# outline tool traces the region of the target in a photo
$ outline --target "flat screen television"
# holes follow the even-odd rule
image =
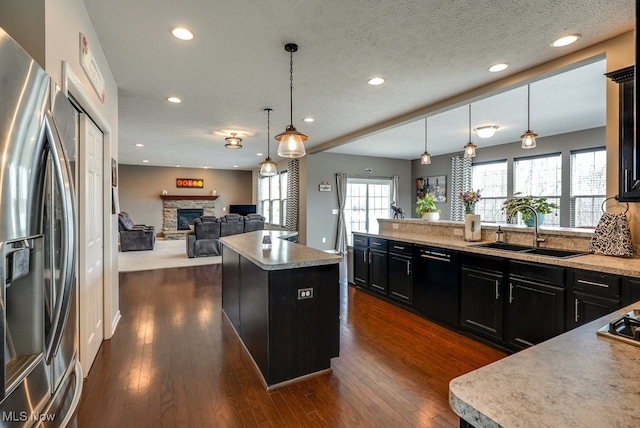
[[[257,212],[257,208],[255,204],[251,205],[251,204],[247,205],[229,205],[229,213],[232,214],[238,214],[244,216]]]

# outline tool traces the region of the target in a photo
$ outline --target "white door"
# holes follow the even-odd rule
[[[79,222],[79,332],[79,354],[83,373],[87,376],[103,340],[103,284],[104,280],[103,261],[103,164],[103,135],[99,128],[85,114],[81,114],[80,122],[79,167],[78,192]]]

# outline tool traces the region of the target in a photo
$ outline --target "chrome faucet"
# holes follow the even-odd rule
[[[538,248],[540,242],[544,242],[547,240],[544,238],[540,238],[539,236],[538,213],[534,208],[529,205],[519,205],[514,208],[509,212],[507,214],[507,219],[510,224],[513,218],[518,211],[525,210],[529,210],[533,217],[534,225],[533,244],[533,248]]]

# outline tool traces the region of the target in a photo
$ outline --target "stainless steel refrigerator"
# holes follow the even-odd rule
[[[73,426],[82,388],[82,373],[78,359],[76,287],[77,223],[74,191],[76,144],[76,111],[51,78],[37,64],[6,32],[0,28],[0,261],[0,333],[4,340],[0,378],[0,427]]]

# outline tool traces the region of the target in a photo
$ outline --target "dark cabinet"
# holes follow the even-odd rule
[[[388,286],[388,274],[387,260],[388,256],[386,251],[370,249],[369,252],[369,288],[373,291],[386,295]]]
[[[463,255],[461,274],[461,295],[460,309],[461,313],[460,320],[461,326],[466,330],[495,342],[503,342],[504,298],[504,281],[503,276],[504,268],[502,259],[475,255]]]
[[[412,244],[395,241],[389,241],[388,246],[388,293],[390,297],[399,301],[405,304],[411,305],[413,301],[413,280],[414,276],[413,267],[413,246]]]
[[[508,298],[506,328],[508,345],[512,348],[518,350],[526,348],[542,342],[563,333],[564,329],[565,279],[565,269],[561,268],[536,264],[510,261],[509,270]]]
[[[575,270],[572,272],[571,287],[566,308],[566,322],[567,330],[577,327],[598,318],[608,314],[622,307],[621,290],[621,282],[619,276],[590,271]]]
[[[640,280],[636,279],[629,278],[625,278],[623,285],[623,304],[624,306],[635,303],[640,301]]]
[[[454,251],[428,246],[416,245],[414,253],[415,268],[413,288],[414,294],[414,307],[424,316],[453,327],[458,327],[460,318],[460,275],[459,254]]]
[[[354,280],[355,285],[362,287],[368,287],[369,281],[369,259],[368,250],[367,246],[363,247],[353,246],[353,258]]]
[[[353,260],[354,274],[354,284],[386,295],[388,289],[387,240],[374,237],[369,237],[362,235],[354,234]]]

